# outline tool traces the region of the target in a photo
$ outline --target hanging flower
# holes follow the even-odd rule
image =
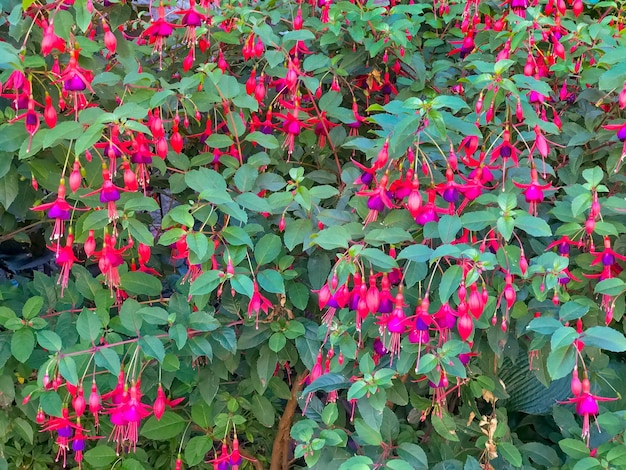
[[[54,202],[42,204],[32,207],[31,210],[35,211],[46,210],[49,218],[54,219],[55,223],[50,238],[52,240],[57,240],[63,236],[64,232],[64,222],[70,219],[71,211],[71,207],[67,202],[65,198],[66,194],[65,180],[61,178],[57,193],[57,197]]]

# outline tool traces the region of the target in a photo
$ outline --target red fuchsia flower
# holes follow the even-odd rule
[[[70,59],[65,69],[61,72],[59,81],[63,81],[63,89],[74,94],[75,101],[74,103],[75,111],[78,111],[79,107],[79,102],[77,98],[77,94],[86,90],[87,89],[94,93],[94,91],[91,86],[91,82],[93,81],[93,72],[83,68],[78,65],[79,54],[80,50],[75,48],[70,51]]]
[[[61,54],[65,53],[65,48],[66,44],[64,40],[55,34],[54,31],[53,21],[47,22],[47,20],[43,20],[41,26],[43,33],[43,38],[41,44],[41,53],[44,57],[50,54],[55,49]]]
[[[181,15],[181,26],[185,27],[186,31],[183,40],[183,44],[194,47],[197,41],[196,32],[196,28],[201,26],[207,19],[206,15],[202,14],[196,7],[195,1],[193,0],[190,3],[189,8],[175,11],[174,14]]]
[[[548,250],[557,247],[557,251],[560,255],[565,257],[569,257],[570,250],[570,246],[574,246],[580,248],[584,246],[584,243],[581,241],[575,241],[570,239],[568,235],[563,235],[562,237],[549,244],[545,249]]]
[[[382,315],[379,321],[380,333],[384,340],[384,347],[390,354],[390,363],[392,363],[395,355],[400,356],[400,344],[403,334],[406,332],[408,324],[406,316],[404,312],[404,299],[402,291],[402,286],[396,296],[394,308],[390,314]]]
[[[590,434],[590,417],[595,417],[599,412],[599,402],[604,401],[610,401],[617,400],[617,398],[602,397],[595,395],[590,392],[590,383],[588,379],[584,378],[581,383],[580,394],[574,396],[565,401],[558,403],[565,404],[574,404],[576,409],[577,414],[583,417],[582,436],[586,440],[587,446],[589,446]],[[572,387],[576,393],[577,388]]]
[[[130,387],[126,386],[121,398],[121,402],[111,406],[107,413],[111,415],[111,422],[114,426],[109,439],[116,441],[116,449],[118,453],[124,449],[135,452],[138,439],[138,431],[141,420],[149,416],[151,413],[149,406],[141,402],[141,394],[139,382],[133,382]]]
[[[132,239],[128,245],[120,249],[115,248],[116,238],[107,233],[104,235],[102,251],[94,252],[94,254],[98,260],[98,265],[103,275],[104,275],[105,283],[110,289],[112,295],[114,290],[118,289],[121,282],[120,276],[118,268],[124,262],[123,259],[122,254],[132,246]]]
[[[32,140],[34,136],[38,130],[40,126],[40,113],[36,112],[35,107],[36,103],[31,93],[27,100],[27,111],[22,114],[17,116],[10,121],[12,123],[22,119],[24,119],[24,123],[26,131],[29,135],[29,141],[27,149],[27,152],[29,152],[32,144]]]
[[[533,163],[530,170],[531,182],[532,183],[528,184],[519,183],[513,180],[513,183],[516,187],[524,189],[523,193],[526,201],[529,205],[529,214],[537,216],[537,206],[544,201],[544,190],[556,190],[557,188],[553,187],[551,183],[540,185],[538,179],[538,173]]]
[[[57,240],[63,236],[64,232],[64,222],[70,219],[71,211],[71,206],[67,203],[65,198],[66,194],[65,180],[61,179],[58,189],[56,200],[54,202],[42,204],[32,207],[31,210],[35,211],[46,210],[48,217],[55,220],[55,224],[50,237],[51,240]]]
[[[102,174],[103,182],[101,188],[87,194],[84,196],[87,197],[99,193],[100,202],[107,203],[108,217],[110,222],[118,218],[117,208],[115,202],[120,199],[120,191],[124,191],[124,189],[116,186],[112,181],[112,178],[107,166],[103,164]]]
[[[261,295],[258,284],[255,279],[253,282],[253,294],[250,300],[248,307],[248,317],[251,318],[255,314],[257,323],[258,323],[258,317],[260,312],[265,312],[263,313],[268,314],[270,308],[273,308],[273,304],[268,299]]]
[[[61,285],[61,297],[63,297],[64,291],[68,284],[69,276],[72,266],[77,260],[74,253],[73,247],[74,237],[72,233],[67,235],[65,246],[60,246],[60,242],[57,242],[56,246],[48,246],[48,248],[56,253],[55,262],[62,269],[56,284]]]
[[[66,405],[62,407],[62,417],[49,417],[40,432],[46,432],[48,431],[57,433],[55,441],[58,447],[58,450],[55,461],[58,462],[62,457],[63,467],[65,467],[67,462],[67,453],[71,439],[74,434],[74,430],[77,426],[71,420],[69,414],[69,410]]]
[[[96,428],[98,428],[99,424],[99,415],[102,408],[102,399],[97,387],[95,380],[92,381],[91,391],[88,400],[88,406],[89,412],[93,415]]]
[[[162,61],[162,52],[164,44],[168,37],[172,35],[174,29],[181,26],[165,21],[165,9],[163,5],[161,5],[157,8],[158,18],[153,20],[149,26],[144,31],[142,35],[144,37],[148,37],[149,44],[154,44],[154,52],[158,52],[160,56],[160,61]]]
[[[448,213],[447,209],[437,207],[435,203],[437,194],[436,188],[432,187],[425,190],[427,194],[427,200],[426,204],[423,204],[415,217],[416,223],[423,226],[430,222],[437,221],[439,218],[439,214]]]
[[[389,197],[387,188],[388,180],[388,174],[386,173],[381,179],[374,190],[361,190],[356,193],[357,196],[364,196],[368,197],[367,205],[369,212],[363,223],[366,225],[373,221],[377,220],[378,214],[386,208],[393,208],[393,203]]]
[[[490,162],[492,164],[501,159],[503,162],[503,166],[506,165],[507,160],[510,159],[513,161],[515,167],[519,167],[519,150],[513,146],[510,142],[510,133],[507,128],[503,135],[503,142],[492,150]]]

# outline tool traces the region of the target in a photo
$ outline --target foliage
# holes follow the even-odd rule
[[[624,468],[624,375],[625,212],[626,78],[623,3],[610,1],[406,2],[193,1],[187,5],[87,0],[3,0],[1,17],[0,214],[2,262],[7,279],[0,284],[0,457],[0,468],[48,468],[55,461],[84,468],[383,468],[392,470],[438,468]]]

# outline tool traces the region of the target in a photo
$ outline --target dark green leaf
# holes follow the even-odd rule
[[[590,346],[614,352],[622,352],[626,351],[626,339],[622,333],[610,327],[602,326],[594,326],[584,331],[582,339],[586,346]]]
[[[522,456],[519,450],[512,443],[506,442],[501,442],[497,444],[497,450],[504,458],[507,461],[514,467],[521,467],[522,463]]]
[[[462,227],[460,219],[457,215],[443,215],[440,219],[437,225],[439,234],[439,238],[441,239],[443,243],[449,243],[455,240],[457,234]]]
[[[75,362],[73,358],[69,356],[65,356],[60,359],[59,364],[59,371],[62,377],[66,379],[70,383],[74,385],[78,385],[79,377],[78,379],[77,367]]]
[[[121,287],[128,292],[139,295],[156,296],[160,296],[162,289],[161,281],[155,276],[139,271],[130,271],[121,275]]]
[[[37,332],[37,341],[40,346],[45,349],[52,352],[59,352],[62,347],[62,341],[59,335],[52,331],[46,330],[42,330]]]
[[[553,380],[556,380],[570,374],[576,364],[577,355],[576,354],[576,348],[572,346],[565,346],[555,350],[552,350],[548,356],[547,365],[548,372]]]
[[[266,234],[258,241],[254,249],[254,253],[257,264],[259,266],[270,263],[275,260],[280,253],[282,246],[281,239],[277,235],[271,234]]]
[[[103,327],[101,319],[96,312],[83,308],[77,319],[76,328],[82,340],[95,344],[97,343],[101,335],[102,327]]]
[[[440,283],[438,287],[439,297],[442,303],[446,303],[455,291],[459,288],[463,275],[463,268],[458,265],[453,265],[446,270],[443,275]]]
[[[161,340],[153,336],[145,336],[140,338],[137,345],[141,348],[145,355],[153,358],[157,359],[158,362],[162,362],[165,355],[165,350],[163,344]]]
[[[275,417],[275,412],[274,408],[269,400],[265,397],[261,395],[255,394],[252,398],[251,402],[252,406],[252,412],[253,414],[260,424],[266,427],[271,427],[274,425]]]
[[[23,328],[12,333],[11,342],[11,352],[13,355],[19,362],[24,363],[29,359],[34,349],[35,343],[35,337],[32,328]]]
[[[168,440],[177,436],[184,430],[186,423],[182,417],[171,411],[165,411],[165,412],[159,421],[153,415],[148,419],[142,427],[140,435],[148,439],[160,441],[163,440]]]
[[[92,466],[97,468],[108,467],[115,461],[119,459],[119,457],[115,451],[109,446],[105,444],[103,445],[99,445],[88,450],[84,454],[84,458],[86,462]]]

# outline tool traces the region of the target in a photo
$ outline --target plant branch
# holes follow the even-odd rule
[[[290,431],[294,414],[298,404],[298,396],[303,386],[303,381],[306,376],[305,372],[298,374],[292,385],[291,392],[291,396],[285,407],[284,412],[279,422],[277,434],[272,449],[270,470],[289,470],[289,458],[288,449],[290,441]]]

